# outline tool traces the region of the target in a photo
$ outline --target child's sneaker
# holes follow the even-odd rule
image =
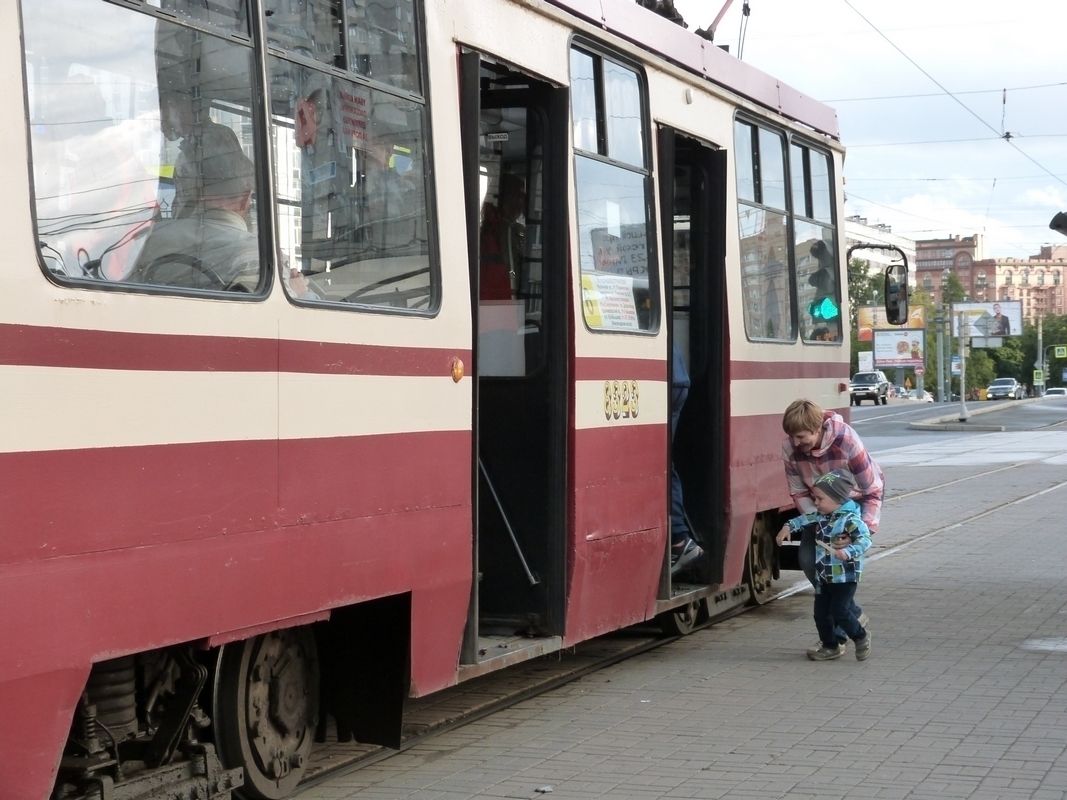
[[[817,661],[831,660],[839,658],[845,654],[845,645],[839,644],[834,647],[829,648],[824,646],[807,651],[807,656],[810,660]]]
[[[857,660],[860,661],[866,660],[871,655],[871,634],[868,629],[866,636],[855,641],[855,655]]]

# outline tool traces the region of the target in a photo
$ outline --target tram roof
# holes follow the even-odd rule
[[[748,99],[836,139],[841,139],[836,110],[723,51],[720,47],[673,22],[640,6],[631,0],[547,0],[553,4],[646,48],[668,60]]]

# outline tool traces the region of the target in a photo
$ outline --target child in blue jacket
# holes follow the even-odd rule
[[[810,659],[820,661],[840,658],[845,653],[845,646],[837,641],[834,634],[835,625],[854,641],[856,660],[866,660],[871,654],[871,636],[855,615],[853,601],[863,569],[863,555],[871,545],[869,530],[861,517],[859,505],[849,497],[855,486],[854,476],[842,468],[818,476],[812,488],[817,513],[796,517],[788,522],[789,528],[795,532],[808,525],[814,526],[816,547],[814,616],[822,647],[807,652]]]

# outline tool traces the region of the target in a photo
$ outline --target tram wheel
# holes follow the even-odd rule
[[[750,537],[750,542],[746,557],[745,578],[750,590],[751,602],[755,605],[761,605],[767,602],[771,596],[775,562],[775,549],[774,534],[769,528],[763,515],[756,516]]]
[[[690,634],[702,620],[704,606],[704,602],[698,599],[662,613],[656,617],[663,634],[667,636],[684,636]]]
[[[290,795],[303,776],[311,748],[319,710],[319,664],[314,636],[308,627],[276,631],[224,646],[219,653],[214,685],[213,708],[217,751],[226,768],[244,767],[246,784],[239,792],[242,797],[264,800],[279,800]]]

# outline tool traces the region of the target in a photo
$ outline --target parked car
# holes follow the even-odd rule
[[[923,390],[921,393],[916,389],[910,391],[908,395],[909,399],[918,400],[923,402],[934,403],[934,398],[930,392]]]
[[[1044,396],[1049,397],[1051,396],[1056,397],[1063,397],[1067,396],[1067,388],[1063,387],[1052,387],[1045,390]]]
[[[988,400],[999,399],[1021,399],[1025,396],[1025,391],[1015,378],[997,378],[987,387],[986,394]]]
[[[856,373],[852,378],[850,386],[850,404],[857,407],[866,399],[872,400],[875,405],[888,403],[889,382],[885,374],[879,370]]]

